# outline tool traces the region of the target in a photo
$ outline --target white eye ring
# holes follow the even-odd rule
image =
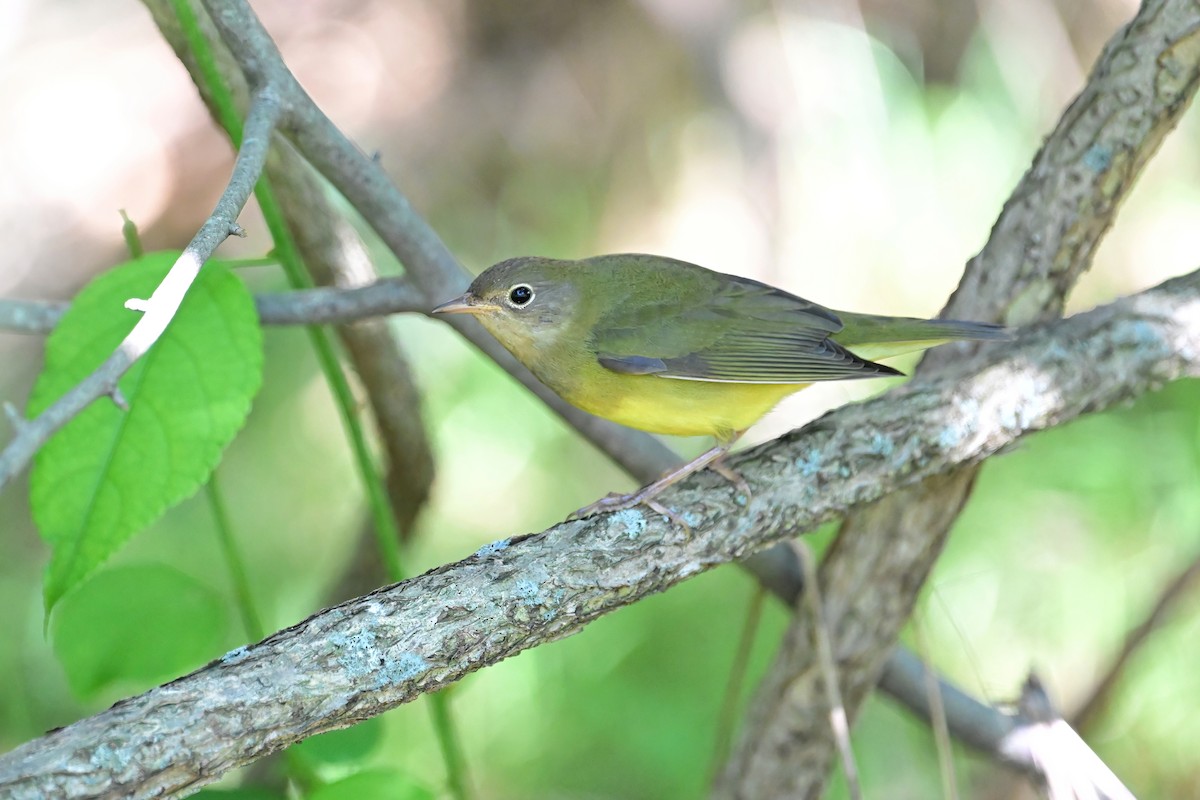
[[[522,283],[511,286],[506,299],[509,305],[517,308],[521,308],[526,306],[534,300],[535,294],[531,286],[527,284]]]

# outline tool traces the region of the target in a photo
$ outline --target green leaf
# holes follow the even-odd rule
[[[293,746],[291,750],[294,754],[314,764],[335,764],[351,762],[363,759],[370,754],[382,738],[382,720],[377,716],[358,723],[348,728],[318,735],[305,740]]]
[[[397,771],[377,769],[363,771],[316,789],[308,795],[308,800],[433,800],[434,796],[431,791],[413,782],[413,779]]]
[[[54,550],[45,578],[44,595],[47,616],[58,601],[137,532],[201,486],[219,460],[221,452],[244,423],[262,375],[262,340],[253,300],[241,281],[218,261],[206,264],[164,335],[119,383],[131,410],[124,412],[108,399],[95,402],[54,436],[38,454],[30,480],[32,512],[41,534]],[[34,388],[28,413],[39,413],[94,370],[132,329],[140,315],[123,307],[129,298],[148,298],[179,254],[161,251],[130,261],[96,278],[79,293],[47,341],[45,367]]]
[[[220,652],[228,617],[221,595],[175,568],[158,565],[138,565],[108,569],[95,575],[64,600],[52,623],[53,647],[74,692],[86,700],[114,683],[126,681],[142,686],[175,677],[208,661]]]

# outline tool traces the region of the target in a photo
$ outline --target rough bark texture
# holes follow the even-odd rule
[[[916,381],[880,398],[836,410],[805,428],[734,459],[754,492],[748,502],[717,476],[698,474],[664,495],[663,502],[681,511],[692,527],[690,537],[659,517],[635,510],[559,525],[539,534],[502,540],[463,560],[325,611],[248,648],[239,648],[202,669],[0,756],[0,796],[16,798],[121,796],[150,797],[187,793],[231,770],[308,736],[373,716],[527,648],[571,634],[597,617],[711,568],[812,528],[825,520],[891,492],[991,456],[1025,435],[1128,400],[1179,376],[1200,374],[1200,272],[1098,310],[1033,331],[1014,344],[992,351],[992,365],[960,364],[955,373],[935,381]],[[898,602],[871,590],[883,612]],[[875,651],[864,649],[855,663],[871,663]]]
[[[1059,315],[1068,290],[1083,271],[1138,174],[1191,100],[1200,77],[1200,5],[1190,0],[1159,0],[1145,3],[1135,19],[1108,44],[1080,96],[1071,105],[1006,204],[985,248],[973,259],[943,316],[973,319],[1001,319],[1017,326]],[[852,719],[875,684],[975,479],[974,465],[897,494],[847,519],[821,570],[826,623],[832,637],[846,708]],[[727,764],[716,789],[716,796],[746,798],[817,797],[824,787],[835,752],[824,689],[810,644],[815,619],[806,611],[799,615],[752,707],[743,739]],[[945,369],[962,351],[943,347],[927,356],[919,372],[927,375]]]

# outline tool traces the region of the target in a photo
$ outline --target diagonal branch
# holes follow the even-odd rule
[[[264,168],[272,132],[282,113],[280,97],[271,87],[264,87],[254,98],[231,177],[214,210],[149,299],[128,301],[125,307],[145,313],[114,352],[95,371],[34,419],[19,424],[14,438],[0,455],[0,489],[20,472],[49,437],[94,401],[106,395],[118,398],[118,381],[133,364],[146,353],[164,332],[203,265],[228,236],[242,233],[236,221]]]
[[[1101,678],[1087,693],[1078,710],[1071,715],[1073,727],[1082,730],[1088,727],[1104,711],[1125,668],[1136,653],[1165,622],[1168,616],[1182,600],[1200,584],[1200,557],[1196,557],[1165,586],[1139,624],[1128,632],[1120,650],[1103,672]]]
[[[955,374],[913,383],[871,401],[838,409],[807,427],[736,458],[755,495],[740,506],[733,490],[709,475],[693,476],[662,499],[682,511],[693,531],[686,537],[664,519],[633,510],[555,526],[543,533],[502,540],[463,560],[320,613],[249,648],[241,648],[194,673],[0,756],[0,795],[17,798],[113,795],[147,797],[186,792],[307,736],[373,716],[528,648],[569,635],[598,617],[716,566],[751,553],[895,490],[994,455],[1026,435],[1129,400],[1177,377],[1200,375],[1200,271],[1083,315],[1031,331],[1015,344],[993,351],[991,364],[962,364]]]

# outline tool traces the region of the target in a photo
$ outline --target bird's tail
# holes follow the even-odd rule
[[[987,323],[952,320],[924,320],[913,318],[878,316],[837,312],[845,327],[831,337],[860,357],[870,360],[883,359],[909,352],[924,350],[953,340],[1007,340],[1012,338],[1012,332],[1003,326]]]

